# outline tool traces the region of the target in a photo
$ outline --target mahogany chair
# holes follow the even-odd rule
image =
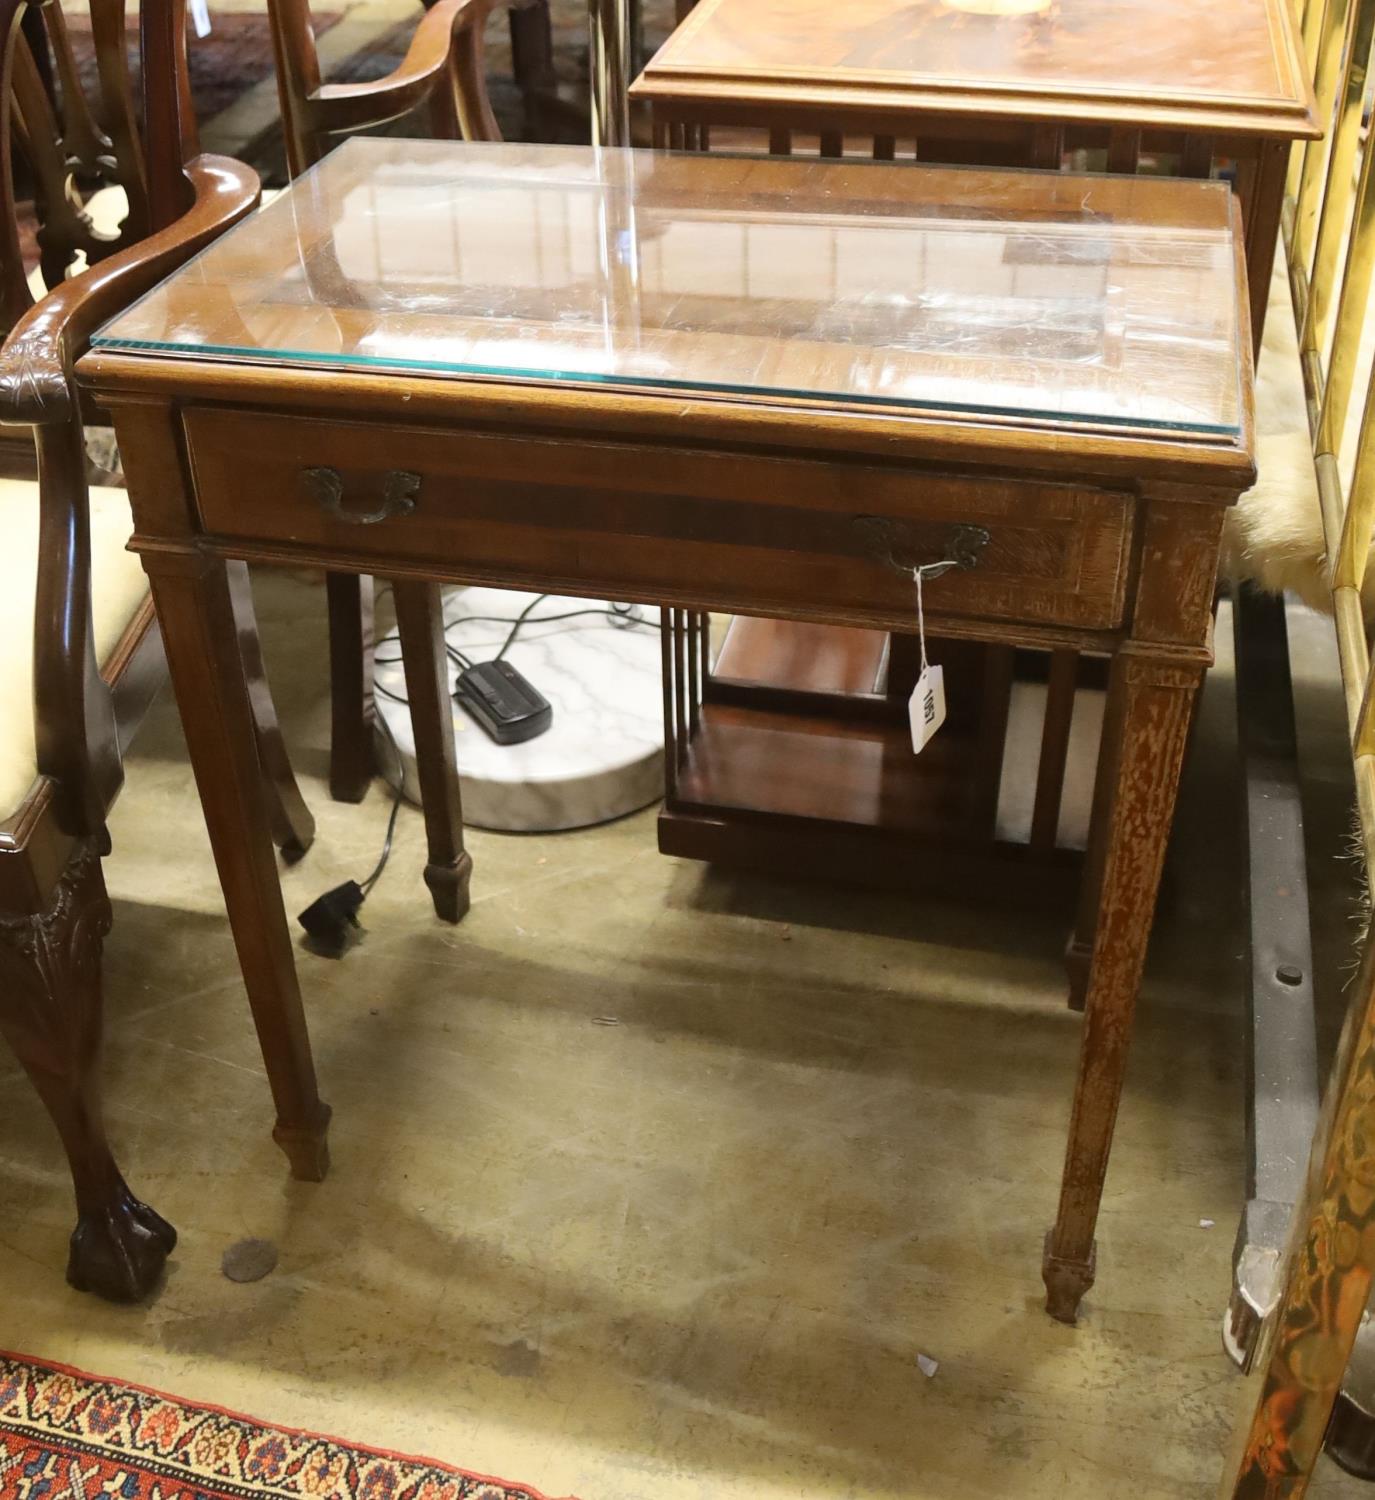
[[[55,4],[25,9],[20,29],[27,45],[16,50],[12,86],[16,96],[12,128],[15,137],[18,199],[43,201],[46,211],[37,236],[41,264],[28,279],[36,291],[61,279],[79,254],[90,265],[128,241],[147,234],[146,196],[137,170],[125,170],[129,190],[114,185],[119,175],[118,157],[130,168],[128,135],[121,131],[118,145],[95,125],[88,102],[81,91],[61,9]],[[34,478],[35,448],[27,430],[0,429],[0,474]],[[15,279],[0,283],[0,332],[8,331],[32,299],[30,287]],[[92,191],[79,194],[68,193],[69,181]],[[60,117],[54,104],[64,101]],[[42,147],[34,150],[30,137]]]
[[[421,18],[405,58],[393,73],[372,83],[323,84],[307,0],[268,0],[275,50],[279,94],[289,173],[294,179],[321,158],[341,137],[388,123],[413,112],[424,113],[436,137],[496,141],[501,135],[488,99],[483,62],[484,27],[491,12],[507,0],[436,0]],[[363,797],[374,770],[372,734],[372,583],[355,575],[327,574],[332,709],[330,787],[334,799],[357,802]],[[527,5],[512,7],[513,42],[531,43],[531,19],[539,21],[538,11]],[[438,743],[437,726],[427,734],[417,709],[416,735]]]
[[[163,677],[162,649],[141,565],[125,548],[133,525],[124,491],[88,484],[84,438],[88,418],[71,373],[96,328],[256,206],[257,176],[239,163],[198,153],[189,105],[184,45],[184,0],[142,0],[143,131],[130,88],[123,0],[96,0],[92,7],[103,97],[88,106],[64,61],[60,13],[53,7],[43,17],[58,71],[61,119],[22,31],[26,0],[0,0],[0,307],[8,334],[0,354],[0,419],[37,453],[36,479],[0,479],[6,543],[0,562],[0,1026],[61,1133],[73,1177],[78,1212],[67,1273],[72,1286],[118,1300],[138,1299],[152,1287],[176,1238],[171,1227],[127,1188],[105,1135],[100,1090],[102,940],[112,921],[100,863],[110,849],[106,817],[122,783],[122,754]],[[291,774],[262,674],[246,568],[235,574],[235,612],[259,728],[259,750],[278,842],[289,858],[305,851],[315,830]],[[36,199],[44,290],[36,302],[24,265],[15,188],[15,156]],[[128,209],[98,228],[89,189],[119,183]],[[299,1162],[298,1175],[319,1175],[318,1164]],[[81,255],[89,268],[72,275]]]

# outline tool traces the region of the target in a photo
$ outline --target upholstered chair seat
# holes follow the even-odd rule
[[[28,795],[37,776],[33,688],[33,642],[39,549],[38,482],[0,478],[0,642],[0,819],[13,812]],[[119,489],[93,486],[90,490],[90,516],[94,642],[97,661],[107,661],[138,614],[147,594],[146,578],[138,558],[126,549],[133,527],[126,493]]]

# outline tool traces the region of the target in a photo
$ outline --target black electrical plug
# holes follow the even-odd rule
[[[309,948],[320,956],[340,958],[355,939],[359,929],[357,914],[365,898],[365,893],[358,881],[350,880],[321,895],[298,915],[298,920],[307,933]]]

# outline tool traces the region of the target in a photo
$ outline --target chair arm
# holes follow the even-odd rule
[[[50,291],[17,322],[0,349],[0,425],[45,426],[67,423],[78,408],[72,382],[72,367],[97,329],[254,208],[260,195],[257,176],[250,168],[229,159],[204,155],[194,158],[185,169],[196,194],[192,207],[168,228],[108,258]]]
[[[34,619],[34,710],[39,772],[55,782],[54,809],[59,829],[76,837],[99,833],[123,778],[112,699],[95,658],[92,630],[90,528],[81,409],[72,367],[98,328],[255,207],[260,192],[256,174],[235,161],[200,155],[184,169],[195,196],[191,209],[167,228],[54,288],[18,322],[0,351],[0,421],[32,426],[36,443],[39,491],[39,558]]]
[[[342,133],[388,122],[424,102],[447,75],[454,36],[485,24],[488,16],[504,0],[439,0],[420,20],[403,61],[392,73],[376,81],[351,84],[323,84],[311,92],[308,102],[308,117],[311,129],[323,133]]]

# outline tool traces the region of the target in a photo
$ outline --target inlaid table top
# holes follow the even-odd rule
[[[818,105],[947,112],[954,110],[1224,130],[1292,138],[1316,133],[1309,85],[1287,0],[846,0],[702,0],[649,64],[632,95],[760,102],[780,98]]]
[[[219,362],[662,393],[755,404],[924,412],[1136,432],[1146,428],[1235,445],[1244,418],[1239,379],[1245,335],[1229,190],[1221,183],[810,160],[767,161],[566,147],[351,139],[276,202],[235,229],[96,336],[94,348]]]

